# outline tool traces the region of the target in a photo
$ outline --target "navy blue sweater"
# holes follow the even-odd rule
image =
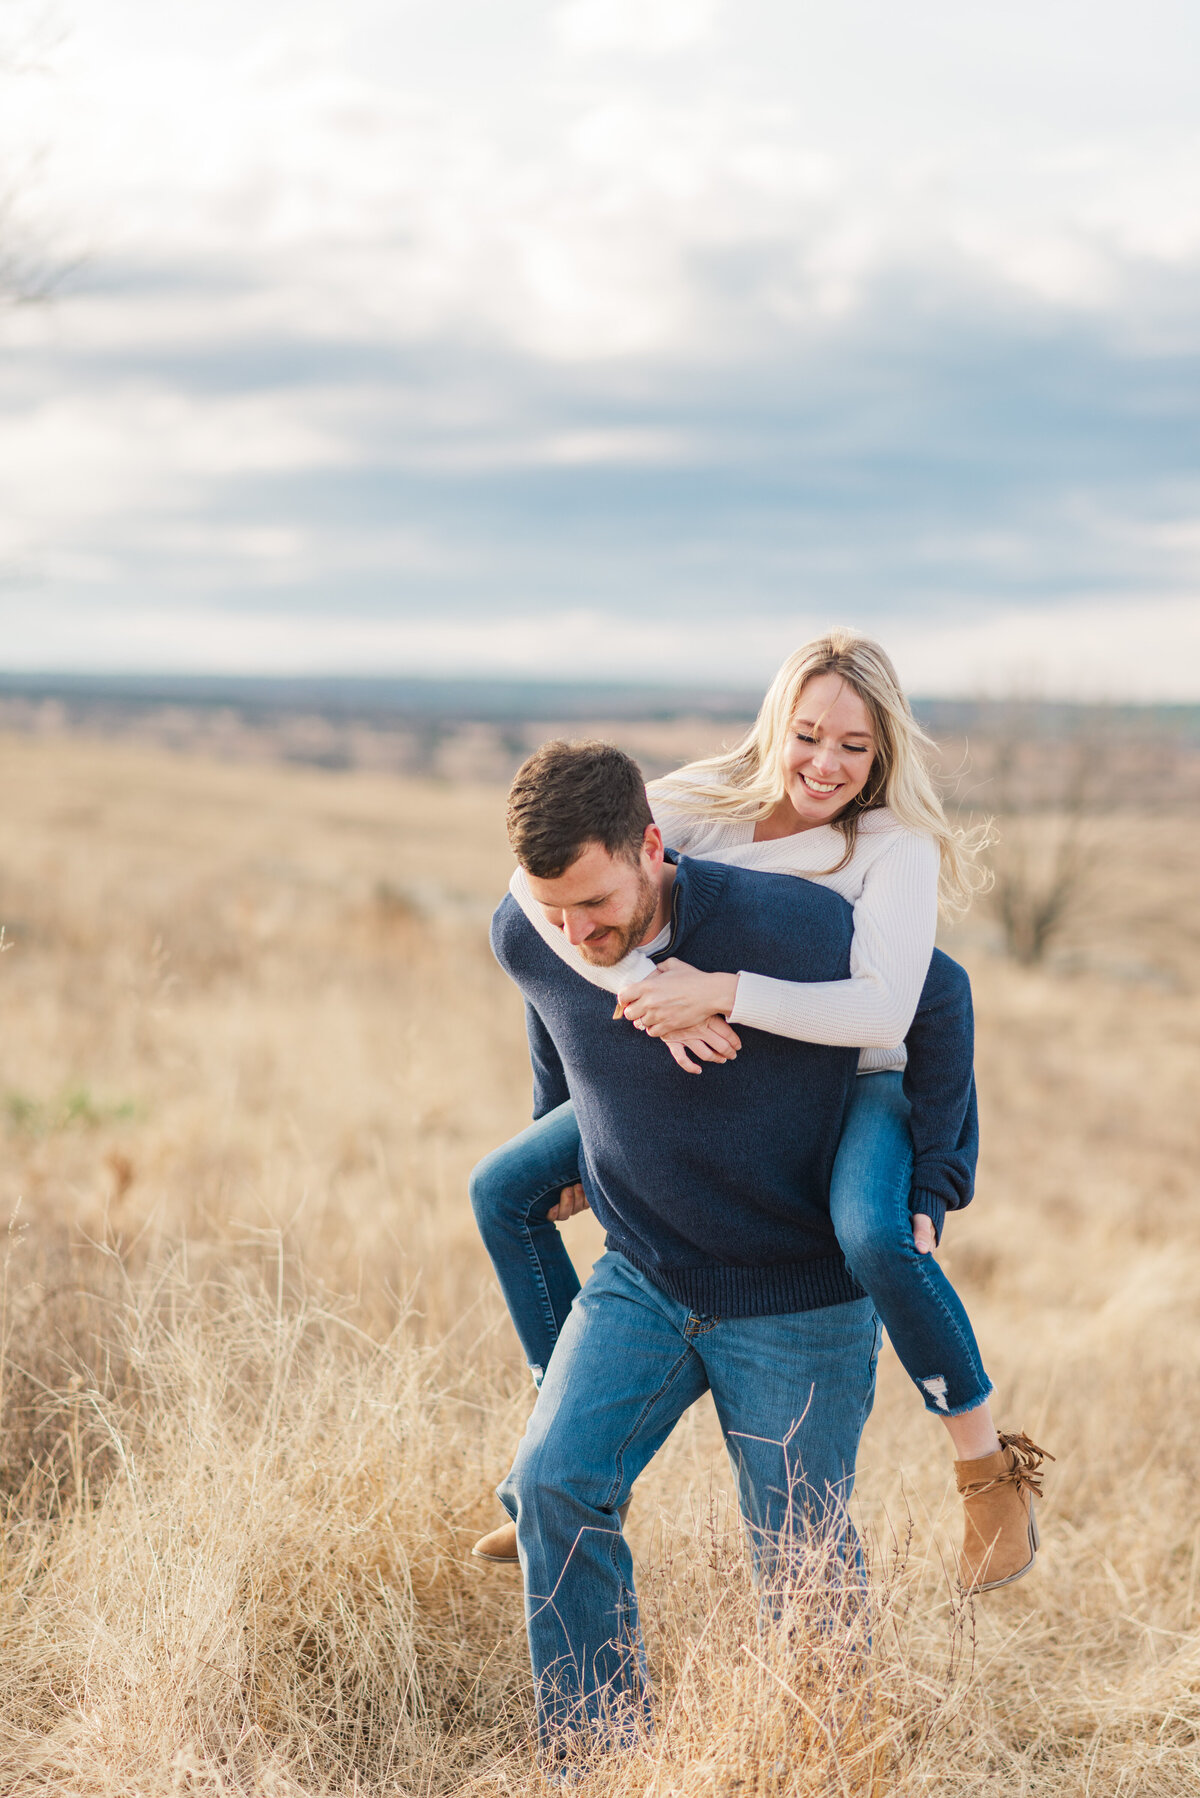
[[[762,1315],[814,1308],[863,1296],[842,1257],[829,1214],[829,1179],[857,1066],[857,1050],[810,1044],[742,1027],[742,1051],[732,1063],[707,1067],[700,1078],[680,1071],[661,1043],[612,1019],[613,996],[576,973],[540,937],[509,895],[492,918],[492,942],[498,961],[525,995],[537,1117],[572,1097],[581,1133],[580,1178],[607,1240],[664,1291],[701,1314]],[[821,981],[848,978],[853,913],[845,900],[814,882],[680,857],[672,892],[672,937],[659,956],[677,955],[706,971],[737,967],[790,980]],[[941,1227],[946,1206],[962,1206],[971,1197],[976,1141],[969,982],[958,965],[936,952],[909,1043],[906,1089],[913,1107],[914,1201]]]

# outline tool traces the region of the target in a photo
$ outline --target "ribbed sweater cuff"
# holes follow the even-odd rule
[[[780,1007],[779,981],[742,970],[739,974],[734,1007],[729,1014],[729,1023],[743,1025],[778,1034]]]
[[[929,1216],[933,1224],[937,1241],[940,1243],[944,1226],[947,1208],[943,1199],[936,1193],[928,1189],[914,1187],[910,1195],[909,1208],[912,1215],[923,1214]]]

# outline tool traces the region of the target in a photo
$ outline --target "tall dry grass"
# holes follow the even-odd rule
[[[518,1002],[489,959],[484,926],[507,869],[496,790],[214,765],[95,744],[9,742],[0,837],[3,1177],[5,1219],[0,1562],[0,1789],[9,1794],[533,1792],[528,1676],[517,1582],[471,1565],[463,1550],[499,1516],[490,1494],[529,1407],[525,1375],[468,1216],[464,1177],[477,1156],[525,1120],[529,1092]],[[945,1258],[975,1317],[1006,1419],[1054,1450],[1037,1572],[1011,1591],[963,1608],[948,1579],[953,1519],[945,1445],[890,1359],[864,1445],[857,1503],[873,1566],[869,1676],[850,1633],[759,1632],[711,1407],[694,1408],[636,1491],[631,1527],[660,1711],[655,1738],[586,1782],[596,1795],[870,1793],[1193,1794],[1200,1783],[1200,1478],[1197,1152],[1196,851],[1190,821],[1113,822],[1123,852],[1057,968],[1019,971],[990,955],[983,919],[959,939],[977,986],[985,1151],[977,1206],[948,1228]],[[571,1239],[585,1265],[597,1236],[585,1219]]]

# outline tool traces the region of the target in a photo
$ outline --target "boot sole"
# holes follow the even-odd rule
[[[970,1597],[1009,1586],[1025,1576],[1034,1566],[1037,1552],[1040,1547],[1040,1539],[1035,1512],[1031,1501],[1029,1517],[1029,1529],[1028,1534],[1030,1553],[1030,1558],[1020,1569],[1002,1579],[964,1588],[964,1593]]]

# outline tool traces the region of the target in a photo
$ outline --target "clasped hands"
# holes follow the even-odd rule
[[[662,1039],[677,1064],[689,1073],[700,1074],[702,1062],[722,1064],[735,1058],[742,1042],[725,1015],[735,1007],[737,974],[705,973],[677,958],[667,958],[654,974],[619,990],[616,1014],[647,1034]]]

